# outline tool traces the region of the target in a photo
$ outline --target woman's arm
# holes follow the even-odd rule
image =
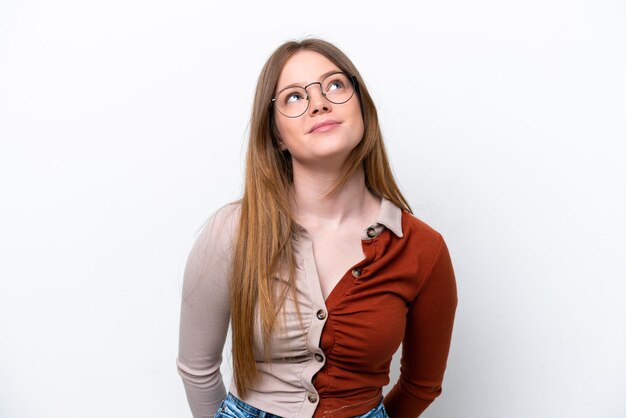
[[[410,306],[407,316],[407,322],[402,346],[401,373],[399,380],[385,398],[384,404],[391,418],[414,418],[420,415],[440,393],[449,350],[457,300],[455,277],[448,250],[442,237],[440,246],[429,273],[417,297]]]
[[[223,349],[228,329],[230,313],[229,280],[232,243],[234,212],[231,204],[221,209],[208,220],[189,255],[184,273],[180,323],[179,351],[177,361],[178,372],[182,378],[190,407],[194,417],[213,417],[226,394],[220,371]]]

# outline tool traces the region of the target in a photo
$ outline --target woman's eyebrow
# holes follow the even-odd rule
[[[304,87],[305,83],[292,83],[278,90],[278,94],[279,93],[284,90],[293,87]],[[320,81],[329,75],[335,73],[342,72],[341,70],[337,69],[333,70],[331,70],[321,75],[318,79],[318,81]]]

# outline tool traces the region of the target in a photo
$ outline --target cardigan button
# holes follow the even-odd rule
[[[321,354],[317,353],[314,355],[315,359],[319,362],[323,362],[324,361],[324,357]]]
[[[317,395],[315,393],[309,392],[307,395],[309,402],[314,403],[316,403],[318,399]]]
[[[357,268],[356,268],[352,270],[352,275],[356,278],[360,277],[361,275],[361,269]]]
[[[323,310],[321,309],[317,311],[316,315],[319,320],[322,320],[326,319],[326,312]]]
[[[367,236],[370,238],[372,238],[376,236],[376,231],[373,227],[369,227],[367,230]]]

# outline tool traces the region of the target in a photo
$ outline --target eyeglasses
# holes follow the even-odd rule
[[[315,84],[319,84],[323,96],[330,102],[336,104],[342,104],[347,102],[354,94],[356,83],[356,77],[342,72],[338,72],[327,75],[321,82],[312,82],[304,87],[296,86],[288,87],[280,91],[271,101],[279,112],[283,115],[290,118],[296,118],[301,116],[308,110],[310,103],[310,97],[307,88]]]

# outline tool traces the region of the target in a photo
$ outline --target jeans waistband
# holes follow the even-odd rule
[[[227,395],[221,407],[228,406],[231,410],[233,407],[254,417],[263,418],[282,418],[282,417],[266,412],[246,403],[229,393]],[[378,405],[368,412],[355,418],[371,418],[388,417],[384,408],[382,399]]]
[[[228,393],[224,403],[228,404],[229,403],[234,404],[235,407],[255,417],[264,418],[282,418],[272,414],[261,410],[248,404],[245,402],[237,398],[230,393]]]

